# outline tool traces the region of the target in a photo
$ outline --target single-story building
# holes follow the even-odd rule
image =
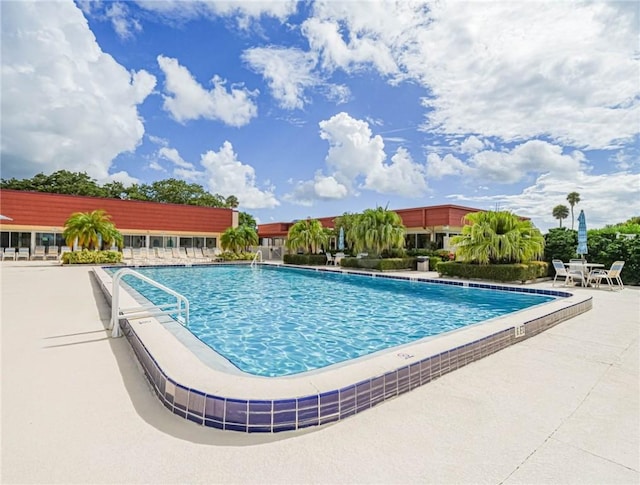
[[[406,230],[406,248],[411,249],[428,248],[433,242],[438,249],[450,249],[450,237],[461,233],[464,224],[463,219],[467,213],[482,211],[480,209],[448,204],[405,209],[394,210],[401,218]],[[285,243],[288,232],[295,221],[263,224],[258,225],[258,234],[262,247],[281,248]],[[318,218],[323,227],[334,228],[336,216]],[[335,237],[330,243],[329,249],[335,249],[336,244]]]
[[[227,229],[238,225],[238,213],[232,209],[207,207],[95,197],[56,194],[2,189],[0,193],[0,214],[5,217],[0,220],[0,247],[29,247],[32,254],[36,246],[66,246],[62,236],[65,222],[74,212],[88,212],[101,209],[110,215],[112,221],[124,237],[124,246],[133,248],[176,247],[218,247],[221,234]]]

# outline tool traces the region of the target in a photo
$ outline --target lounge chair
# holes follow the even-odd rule
[[[132,248],[126,247],[128,248],[123,248],[122,253],[122,261],[126,264],[128,265],[133,264],[133,253]]]
[[[44,261],[46,254],[46,248],[44,245],[40,245],[35,247],[34,252],[31,256],[30,260],[34,260],[39,258]]]
[[[16,257],[16,253],[15,248],[11,247],[6,247],[8,248],[5,248],[2,254],[2,259],[3,261],[9,259],[14,260],[15,262]]]
[[[48,247],[47,252],[44,259],[46,260],[50,259],[57,260],[59,259],[58,251],[58,247],[57,245],[53,245]]]
[[[16,260],[18,260],[23,259],[28,261],[30,258],[30,252],[29,248],[21,247],[23,248],[19,248],[16,258]]]
[[[553,280],[552,286],[555,286],[555,283],[559,276],[564,278],[564,286],[566,286],[570,283],[575,284],[575,277],[580,277],[582,282],[583,272],[573,272],[569,269],[566,268],[564,263],[560,260],[551,260],[556,273]]]
[[[172,255],[172,259],[176,262],[184,262],[187,260],[187,256],[183,247],[173,247],[172,249],[171,247]]]
[[[599,288],[601,283],[602,279],[606,280],[608,285],[611,290],[618,289],[623,289],[624,285],[620,275],[625,263],[624,261],[615,261],[609,270],[597,269],[592,270],[588,275],[587,284],[590,284],[594,287]]]

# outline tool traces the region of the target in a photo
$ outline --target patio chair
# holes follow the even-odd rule
[[[620,275],[626,261],[615,261],[609,270],[597,269],[592,270],[588,275],[587,284],[592,284],[593,287],[599,288],[601,283],[602,279],[606,280],[608,285],[611,290],[618,289],[623,289],[624,285]]]
[[[176,262],[184,262],[187,260],[187,256],[183,247],[174,247],[170,249],[172,250],[172,259]]]
[[[6,247],[8,248],[5,248],[2,254],[2,259],[3,261],[9,259],[14,260],[15,262],[16,257],[16,253],[15,248],[11,247]]]
[[[572,275],[574,280],[579,277],[580,282],[581,286],[586,286],[586,282],[588,274],[587,273],[587,269],[585,265],[585,261],[581,259],[571,259],[569,262],[569,267],[568,272]]]
[[[34,260],[39,258],[44,261],[46,254],[46,248],[44,245],[40,245],[35,247],[34,252],[31,256],[30,260]]]
[[[564,286],[566,286],[570,283],[574,284],[575,282],[574,277],[577,276],[583,277],[581,272],[578,273],[572,272],[566,268],[564,263],[560,260],[551,260],[556,273],[553,280],[552,286],[555,286],[555,283],[558,277],[564,277]]]
[[[30,258],[30,252],[29,248],[21,247],[23,248],[19,248],[16,258],[16,260],[18,260],[23,259],[28,261]]]
[[[123,248],[122,253],[122,260],[125,264],[129,265],[133,263],[133,253],[132,248],[128,247],[127,248]]]
[[[58,246],[56,245],[52,245],[48,247],[47,252],[44,259],[47,260],[52,259],[57,261],[59,257],[58,252]]]
[[[326,261],[326,265],[330,265],[331,264],[335,265],[335,260],[334,256],[330,253],[327,252],[326,255],[327,260]]]

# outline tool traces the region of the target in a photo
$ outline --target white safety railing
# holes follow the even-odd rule
[[[252,267],[256,266],[256,262],[259,255],[260,258],[260,262],[263,262],[262,253],[263,252],[259,249],[258,249],[252,261],[250,266]]]
[[[188,327],[189,319],[189,302],[187,298],[180,294],[148,277],[128,268],[123,268],[115,273],[113,277],[112,290],[112,306],[111,323],[112,337],[117,337],[121,336],[119,321],[120,318],[134,319],[162,315],[175,315],[177,320],[184,325]],[[128,274],[148,283],[162,290],[176,298],[176,302],[167,304],[157,305],[151,304],[128,308],[119,308],[120,285],[122,278]]]

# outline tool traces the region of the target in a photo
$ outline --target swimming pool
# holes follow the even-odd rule
[[[419,273],[363,274],[357,277],[370,282],[380,279],[420,280],[408,283],[411,292],[428,283],[444,286],[480,288],[491,291],[537,294],[556,298],[551,301],[450,331],[310,371],[275,377],[264,377],[243,372],[203,343],[181,324],[166,316],[152,316],[134,319],[121,316],[116,323],[124,334],[159,400],[170,412],[200,425],[224,430],[254,433],[271,433],[296,430],[339,421],[401,395],[455,370],[536,335],[564,321],[592,309],[592,298],[583,292],[574,294],[562,289],[552,288],[550,283],[532,287],[501,285],[456,280],[430,279]],[[113,300],[113,270],[95,267],[92,274],[108,300]],[[119,291],[119,309],[139,307],[148,301],[135,290]],[[333,273],[354,272],[337,268],[317,267],[306,272]],[[210,298],[215,298],[215,293],[211,290]]]
[[[414,282],[396,279],[363,277],[358,275],[263,266],[254,267],[235,266],[166,267],[142,268],[139,272],[185,296],[190,302],[189,330],[198,338],[243,371],[255,375],[268,377],[283,376],[313,370],[450,331],[550,301],[553,296]],[[125,281],[156,305],[172,302],[171,297],[161,290],[133,277],[125,276]]]

